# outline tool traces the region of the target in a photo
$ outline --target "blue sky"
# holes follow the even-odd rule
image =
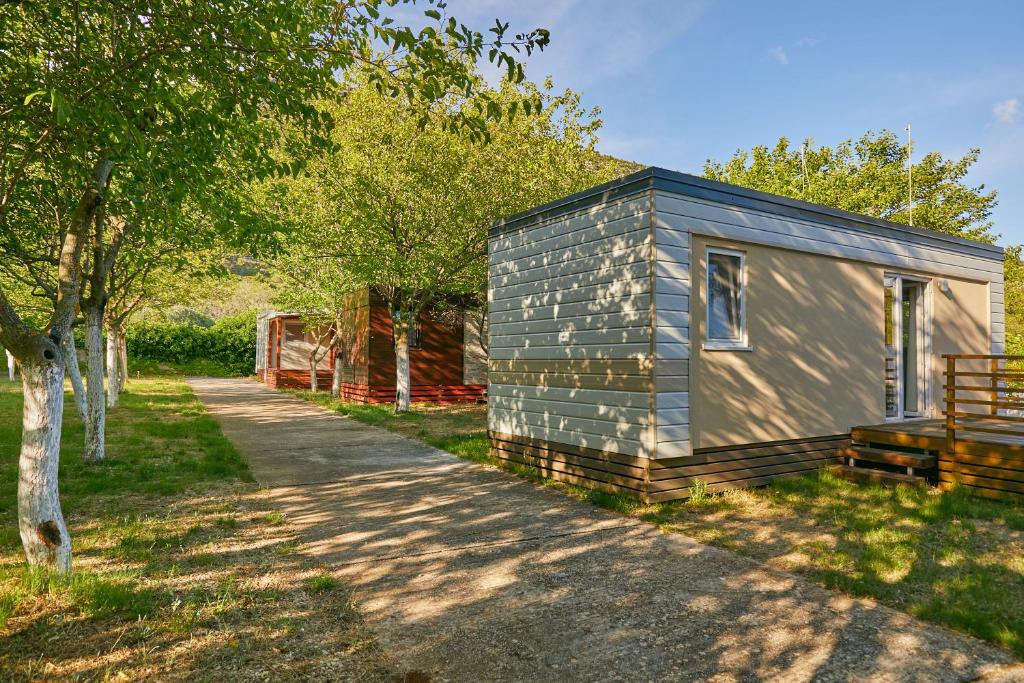
[[[725,159],[737,149],[772,143],[784,134],[797,142],[809,136],[818,144],[830,144],[884,127],[901,133],[908,122],[913,126],[917,159],[926,150],[958,157],[971,147],[982,148],[970,181],[999,191],[999,205],[993,219],[1002,244],[1024,243],[1024,2],[718,2],[704,0],[448,0],[448,12],[468,24],[486,29],[497,16],[511,21],[513,30],[540,26],[552,30],[552,46],[527,61],[527,75],[534,81],[551,74],[557,86],[582,91],[586,105],[600,105],[604,122],[600,150],[646,164],[700,174],[705,159]]]

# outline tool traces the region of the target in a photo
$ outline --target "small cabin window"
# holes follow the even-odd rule
[[[409,326],[409,348],[414,349],[420,348],[422,334],[421,323],[418,321]]]
[[[285,324],[285,343],[290,344],[303,342],[305,339],[305,332],[301,323]]]
[[[748,344],[745,315],[746,282],[745,263],[745,255],[741,252],[712,248],[707,249],[707,266],[706,295],[707,299],[706,322],[707,329],[705,349],[746,349]]]

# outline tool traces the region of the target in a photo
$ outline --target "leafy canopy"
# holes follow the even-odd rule
[[[314,246],[308,257],[337,261],[352,286],[372,286],[391,303],[396,312],[412,313],[440,300],[462,297],[479,299],[486,285],[488,228],[496,219],[610,179],[629,170],[624,164],[601,156],[593,149],[601,122],[597,110],[584,111],[575,92],[552,93],[550,82],[541,87],[528,82],[482,91],[479,98],[452,103],[449,108],[432,112],[427,125],[362,81],[357,81],[345,97],[322,102],[323,110],[337,122],[331,150],[310,155],[305,173],[263,188],[263,196],[291,221],[301,243]],[[506,115],[492,123],[487,145],[451,127],[447,118],[465,110],[474,111],[484,102],[496,102],[506,111],[522,100],[541,105],[528,117]]]
[[[21,328],[14,303],[5,293],[10,281],[23,281],[49,298],[71,297],[81,273],[78,263],[86,236],[72,218],[101,161],[114,164],[112,186],[88,201],[104,203],[104,213],[139,231],[161,231],[164,242],[171,232],[185,250],[197,233],[180,211],[188,203],[218,209],[236,181],[293,170],[269,155],[279,131],[267,121],[286,120],[314,144],[326,142],[332,122],[330,113],[311,104],[314,98],[337,92],[337,75],[360,64],[376,91],[401,98],[412,115],[422,117],[443,98],[469,99],[479,88],[471,66],[486,56],[516,78],[523,77],[515,53],[545,46],[549,37],[544,29],[509,37],[507,24],[498,24],[488,32],[475,31],[447,16],[443,1],[424,0],[426,25],[416,30],[394,24],[386,10],[413,0],[298,0],[292,3],[275,0],[107,0],[89,3],[49,1],[0,3],[0,222],[0,249],[5,256],[0,282],[0,325]],[[488,102],[476,109],[457,108],[448,124],[480,137],[489,122],[505,113],[502,106]],[[115,228],[92,240],[113,244],[121,233]],[[234,231],[245,228],[225,210],[220,216]],[[58,271],[62,248],[66,250],[64,267]]]
[[[773,148],[758,145],[749,151],[738,151],[726,162],[706,161],[703,175],[708,178],[906,224],[909,220],[907,148],[892,131],[868,132],[857,141],[847,140],[834,147],[815,147],[809,139],[804,154],[783,136]],[[946,159],[937,152],[927,153],[913,165],[914,204],[913,221],[915,226],[990,243],[997,239],[990,217],[997,200],[995,191],[986,192],[984,185],[968,186],[965,178],[981,152],[972,148],[959,160]]]

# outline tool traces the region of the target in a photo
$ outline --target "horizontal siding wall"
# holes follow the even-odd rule
[[[989,284],[990,307],[991,341],[991,354],[1006,354],[1005,302],[1005,291],[1002,273],[998,280],[994,280]]]
[[[997,283],[1001,292],[1003,266],[1001,258],[985,258],[959,252],[954,245],[943,247],[936,245],[913,244],[887,235],[830,226],[788,217],[775,216],[770,214],[665,192],[657,192],[657,216],[659,229],[676,232],[685,232],[801,251],[933,274],[984,282]]]
[[[538,443],[554,449],[560,444],[593,453],[610,453],[642,459],[650,453],[651,311],[651,194],[645,193],[514,229],[491,238],[489,245],[489,431],[501,436],[502,451],[517,450],[518,461],[538,455]],[[580,462],[563,462],[555,468],[570,476],[584,476],[578,471],[601,459],[576,455]],[[512,439],[528,440],[529,446],[511,447]]]
[[[693,451],[690,433],[689,387],[690,369],[690,234],[684,224],[665,223],[658,217],[662,196],[656,196],[655,217],[655,355],[656,455],[658,459],[686,457]]]

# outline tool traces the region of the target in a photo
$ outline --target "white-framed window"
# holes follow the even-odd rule
[[[709,247],[706,254],[706,336],[704,349],[749,349],[746,325],[746,279],[745,254],[738,251]]]

